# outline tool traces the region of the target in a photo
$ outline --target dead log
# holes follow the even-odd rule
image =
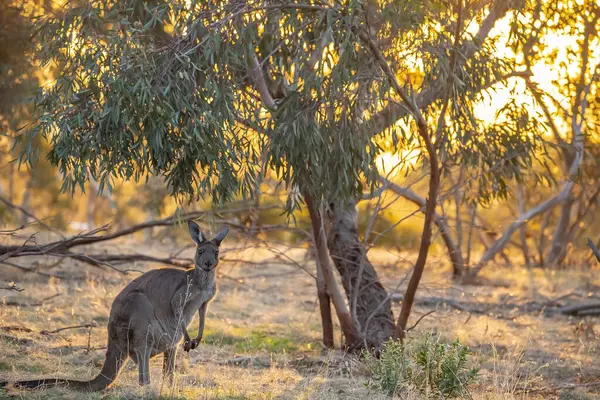
[[[566,315],[579,316],[600,316],[600,302],[593,302],[589,303],[576,304],[562,307],[556,309],[549,311]]]

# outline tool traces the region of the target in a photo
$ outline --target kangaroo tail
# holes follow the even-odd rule
[[[122,352],[117,346],[109,342],[105,362],[99,374],[91,380],[87,381],[53,378],[46,378],[34,380],[30,380],[13,382],[12,385],[24,388],[33,388],[61,386],[67,386],[71,389],[90,392],[103,390],[107,388],[114,382],[127,359],[127,355]],[[0,387],[8,386],[11,383],[7,381],[0,381]]]

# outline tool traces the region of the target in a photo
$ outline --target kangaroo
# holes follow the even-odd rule
[[[178,343],[183,339],[183,349],[187,352],[196,348],[202,339],[208,303],[215,296],[217,289],[215,274],[218,263],[219,246],[229,232],[227,226],[211,240],[207,240],[196,223],[190,220],[188,224],[190,236],[196,244],[195,267],[188,270],[169,268],[158,269],[147,272],[129,283],[116,297],[112,305],[108,325],[108,342],[105,362],[98,376],[88,381],[50,378],[13,382],[14,386],[30,388],[58,386],[68,385],[72,389],[83,391],[100,391],[106,389],[114,382],[125,363],[131,358],[139,367],[139,385],[146,385],[150,384],[149,359],[157,355],[164,353],[163,372],[172,384]],[[197,310],[199,315],[199,328],[197,337],[191,340],[187,328]],[[0,382],[0,387],[7,386],[9,382]]]

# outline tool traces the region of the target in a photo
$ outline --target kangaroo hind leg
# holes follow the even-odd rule
[[[151,349],[145,348],[135,352],[139,370],[139,384],[143,386],[144,385],[150,385],[150,373],[149,366],[151,353]]]

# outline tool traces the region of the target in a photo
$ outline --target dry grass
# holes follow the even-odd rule
[[[152,385],[148,388],[138,388],[136,368],[131,362],[113,387],[104,393],[90,395],[76,393],[63,389],[0,392],[0,398],[61,399],[173,398],[200,399],[357,399],[385,397],[368,391],[364,384],[368,378],[360,361],[336,352],[324,352],[319,343],[320,323],[316,305],[315,287],[311,277],[294,267],[284,266],[234,265],[224,263],[219,269],[229,277],[220,279],[220,292],[209,308],[205,343],[189,355],[179,352],[176,388],[169,388],[162,381],[161,356],[152,361]],[[584,399],[595,398],[600,386],[581,386],[600,378],[600,361],[594,320],[584,321],[562,317],[546,317],[534,314],[493,316],[462,313],[449,308],[439,308],[433,316],[424,319],[416,331],[437,330],[450,339],[457,337],[473,348],[473,361],[481,367],[480,378],[471,389],[472,397],[478,399],[558,398]],[[5,304],[0,306],[0,334],[5,336],[0,342],[0,379],[19,379],[49,376],[88,378],[97,374],[103,361],[107,318],[113,298],[132,277],[65,262],[51,271],[86,277],[82,280],[49,280],[34,274],[5,274],[5,280],[14,280],[26,290],[22,292],[2,292]],[[498,303],[557,297],[576,288],[585,288],[599,279],[598,272],[545,274],[539,272],[532,278],[523,270],[491,270],[486,277],[491,282],[502,282],[505,286],[451,286],[448,272],[439,260],[432,259],[419,295],[470,299],[484,303]],[[380,267],[381,278],[388,287],[393,287],[406,271],[400,267]],[[67,330],[53,335],[41,335],[40,331],[93,322],[98,327]],[[61,294],[38,306],[8,306],[6,302],[34,303],[57,293]],[[373,257],[377,264],[389,263],[391,255],[382,251]],[[245,256],[259,261],[266,253],[246,251]],[[551,387],[564,387],[569,384],[577,385],[574,389],[547,390]],[[417,307],[414,311],[414,318],[430,309]],[[121,243],[120,247],[141,249],[138,244]],[[31,332],[12,329],[8,331],[6,327],[29,328]],[[304,255],[300,251],[288,255],[300,259]],[[18,338],[21,344],[7,340],[7,335]],[[153,244],[153,251],[170,251]],[[52,260],[39,259],[40,266]]]

